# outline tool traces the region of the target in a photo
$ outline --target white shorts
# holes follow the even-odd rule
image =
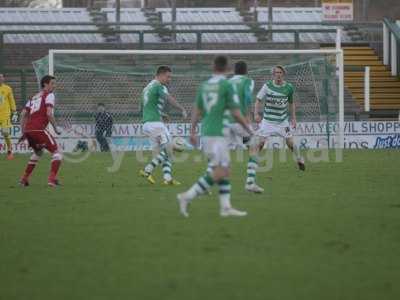
[[[228,139],[229,145],[234,147],[239,146],[243,147],[243,139],[244,137],[248,137],[250,136],[249,134],[240,124],[236,123],[232,123],[228,125],[229,130],[228,135]]]
[[[142,130],[143,128],[143,133],[148,137],[149,137],[151,144],[152,147],[163,146],[169,143],[172,139],[167,127],[166,127],[164,123],[160,122],[147,122],[143,125]]]
[[[263,119],[258,129],[255,134],[257,136],[265,138],[272,136],[279,136],[286,139],[287,138],[291,138],[293,135],[293,130],[289,124],[288,120],[279,124],[278,124],[271,122],[269,122],[264,119]]]
[[[208,159],[210,166],[214,167],[219,166],[225,167],[229,167],[230,163],[230,154],[226,138],[222,137],[202,137],[202,148],[204,153]]]

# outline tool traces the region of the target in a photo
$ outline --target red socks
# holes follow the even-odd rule
[[[30,159],[25,170],[23,177],[24,180],[28,180],[28,179],[36,166],[40,157],[35,154],[33,154]]]
[[[53,181],[56,180],[58,171],[60,167],[61,163],[61,160],[53,160],[51,163],[51,168],[49,177],[49,181]]]

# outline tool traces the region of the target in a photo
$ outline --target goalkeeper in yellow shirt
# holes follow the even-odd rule
[[[11,121],[11,117],[15,121],[17,121],[18,116],[16,112],[16,107],[14,98],[12,88],[4,83],[5,79],[3,74],[0,74],[0,130],[7,146],[7,159],[13,159],[11,138],[10,135]]]

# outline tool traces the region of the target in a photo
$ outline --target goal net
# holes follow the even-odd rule
[[[212,74],[212,59],[217,55],[226,55],[232,65],[239,60],[247,61],[250,77],[255,80],[254,97],[265,81],[271,79],[271,71],[274,65],[283,65],[287,71],[286,80],[294,85],[298,126],[295,136],[304,147],[340,147],[343,138],[340,134],[343,122],[343,110],[341,106],[340,79],[343,74],[337,67],[340,63],[341,51],[331,50],[234,50],[228,51],[208,50],[159,50],[50,50],[49,55],[33,63],[38,80],[45,74],[53,74],[57,79],[57,98],[56,117],[64,129],[63,138],[69,142],[64,145],[65,151],[70,151],[79,140],[95,141],[95,119],[100,103],[104,104],[105,109],[113,118],[112,136],[110,140],[114,147],[127,150],[146,148],[146,142],[141,135],[140,124],[141,115],[140,100],[142,91],[149,81],[153,79],[156,68],[161,65],[169,65],[173,71],[173,79],[168,89],[190,112],[198,85]],[[189,119],[183,120],[180,114],[167,106],[165,109],[171,118],[169,127],[172,134],[186,136],[189,132]]]

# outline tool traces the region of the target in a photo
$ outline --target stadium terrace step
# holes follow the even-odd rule
[[[383,65],[378,65],[380,66],[370,66],[370,70],[371,72],[376,71],[385,71],[389,69],[387,67]]]
[[[371,109],[376,110],[399,110],[400,108],[400,104],[372,104],[370,105]]]
[[[398,103],[398,99],[383,99],[380,97],[376,97],[378,98],[374,98],[370,99],[370,104],[379,105],[377,104],[400,104],[400,103]],[[360,98],[356,98],[356,102],[363,106],[364,102],[364,98],[363,96]]]
[[[373,61],[379,61],[379,59],[377,55],[358,55],[355,54],[351,55],[345,55],[344,58],[345,60],[350,61],[358,61],[362,60]]]
[[[345,79],[346,78],[355,77],[355,78],[359,77],[363,77],[365,73],[366,72],[351,71],[347,71],[349,72],[344,72]],[[370,71],[370,76],[374,77],[374,76],[376,77],[391,76],[391,75],[390,71],[385,70],[383,71]]]
[[[356,55],[360,54],[367,55],[375,55],[375,51],[372,49],[368,49],[370,50],[345,50],[345,55]]]
[[[400,92],[400,87],[396,87],[378,88],[374,87],[370,89],[370,93],[380,94],[381,93],[387,93],[392,94],[390,93],[395,93],[398,95]],[[352,92],[355,94],[363,94],[364,92],[364,88],[362,87],[360,88],[352,88]]]
[[[370,60],[372,61],[360,60],[361,61],[353,60],[349,60],[345,59],[344,61],[345,65],[360,66],[382,66],[383,64],[382,62],[377,60],[378,61]]]
[[[373,88],[382,88],[393,87],[400,88],[400,82],[396,81],[397,82],[371,82],[370,85]],[[362,81],[360,82],[345,82],[345,86],[351,89],[352,88],[364,88],[364,82]]]
[[[370,74],[371,78],[370,83],[370,108],[373,110],[398,110],[400,107],[400,80],[396,77],[391,76],[391,72],[380,60],[373,49],[369,47],[344,47],[345,77],[345,85],[353,97],[360,106],[364,105],[364,77],[365,75],[363,71],[352,71],[350,70],[366,66],[370,66]]]
[[[398,79],[394,77],[389,77],[375,76],[371,76],[371,81],[382,82],[398,82]],[[364,82],[364,78],[362,77],[346,77],[345,75],[345,81],[346,83],[359,82]]]
[[[351,50],[356,50],[354,51],[363,50],[374,50],[371,47],[367,46],[346,46],[341,48],[345,51],[346,54],[346,51]]]
[[[370,101],[371,103],[381,101],[387,103],[396,103],[400,100],[399,99],[398,95],[386,94],[372,94],[371,97]],[[354,94],[353,96],[358,100],[364,100],[364,94]]]

